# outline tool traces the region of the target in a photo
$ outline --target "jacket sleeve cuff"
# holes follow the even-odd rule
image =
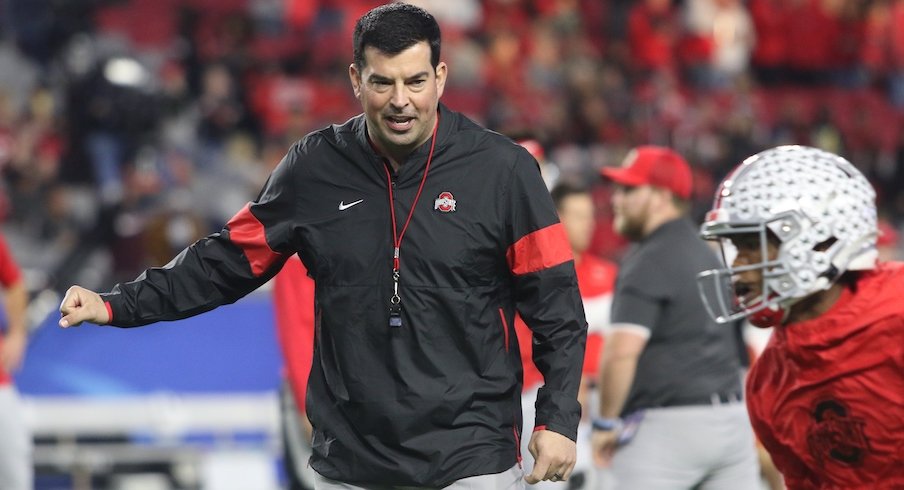
[[[107,311],[108,315],[108,322],[106,323],[111,323],[114,321],[114,317],[113,313],[112,308],[109,301],[104,301],[104,305]]]
[[[562,435],[575,442],[577,438],[577,429],[572,430],[566,427],[561,426],[554,424],[546,424],[542,425],[538,425],[534,428],[534,432],[545,430],[558,433]]]
[[[123,299],[121,294],[111,293],[101,293],[100,296],[103,301],[109,315],[109,320],[106,325],[117,326],[128,326],[127,320],[129,316],[123,307]]]
[[[563,393],[554,391],[543,386],[538,394],[537,409],[537,415],[535,421],[535,427],[543,427],[539,430],[548,430],[562,434],[575,442],[581,415],[581,407],[576,398],[569,397]]]

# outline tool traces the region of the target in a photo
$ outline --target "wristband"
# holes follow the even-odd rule
[[[604,431],[608,432],[615,431],[619,431],[623,427],[623,423],[622,419],[618,418],[608,418],[594,417],[591,422],[592,430],[597,431]]]

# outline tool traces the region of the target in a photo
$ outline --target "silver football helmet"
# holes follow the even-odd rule
[[[876,263],[877,217],[874,189],[858,169],[845,159],[832,153],[806,146],[780,146],[749,157],[727,176],[717,191],[712,209],[707,214],[700,231],[703,239],[720,241],[726,268],[703,271],[698,276],[698,286],[709,313],[719,324],[747,316],[755,326],[779,325],[786,317],[788,307],[805,297],[830,287],[845,271],[873,269]],[[738,275],[750,270],[760,270],[762,279],[758,294],[738,290]],[[752,238],[757,240],[759,263],[735,263],[739,243],[749,248]]]

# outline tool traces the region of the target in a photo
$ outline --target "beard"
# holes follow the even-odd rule
[[[613,224],[615,231],[624,238],[630,241],[640,241],[644,236],[643,230],[644,226],[644,221],[637,219],[632,219],[624,215],[619,215],[615,217]]]

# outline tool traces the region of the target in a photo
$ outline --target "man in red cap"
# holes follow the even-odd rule
[[[600,378],[600,416],[593,421],[594,454],[597,465],[609,466],[617,488],[729,488],[737,490],[758,488],[758,471],[753,434],[742,399],[741,370],[742,345],[737,327],[717,325],[709,316],[695,286],[697,273],[720,265],[716,254],[698,237],[696,227],[685,217],[692,188],[691,169],[679,154],[664,147],[642,146],[631,151],[619,168],[603,168],[603,176],[615,184],[612,201],[615,231],[635,243],[619,269],[611,312],[612,332],[607,338]]]

